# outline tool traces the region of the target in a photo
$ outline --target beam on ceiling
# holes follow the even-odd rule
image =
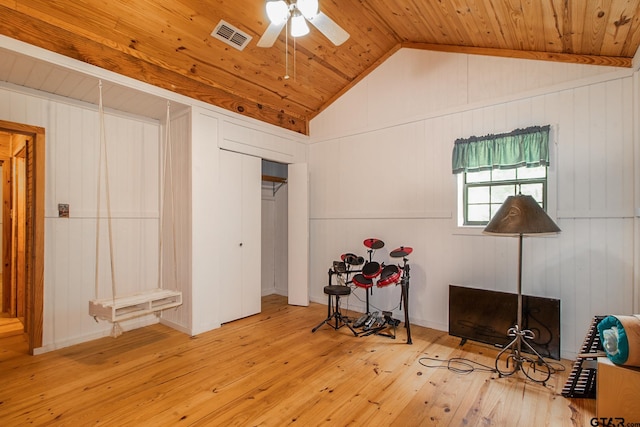
[[[128,54],[117,49],[88,39],[11,9],[0,5],[0,34],[28,43],[89,64],[133,78],[230,111],[306,135],[308,135],[308,121],[306,117],[299,117],[274,107],[249,100],[228,92],[221,88],[208,85],[173,71]]]
[[[607,66],[630,68],[632,65],[632,58],[590,55],[532,51],[525,51],[505,49],[471,47],[433,44],[427,43],[404,42],[401,47],[428,50],[457,53],[504,57],[522,59],[543,60],[547,61]]]

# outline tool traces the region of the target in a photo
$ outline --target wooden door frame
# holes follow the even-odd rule
[[[25,141],[30,137],[25,137],[20,145],[13,145],[12,149],[13,153],[11,163],[12,180],[11,213],[10,220],[12,229],[11,236],[12,243],[11,266],[12,288],[15,293],[14,298],[16,302],[16,317],[23,319],[26,332],[28,324],[28,320],[25,316],[26,304],[26,286],[27,266],[25,256],[27,251],[26,236],[27,217],[26,210],[27,204],[25,198],[27,194],[27,184],[26,167],[27,147]]]
[[[0,120],[0,130],[12,133],[25,135],[29,137],[26,145],[27,151],[27,162],[32,163],[32,175],[30,184],[32,193],[31,197],[26,200],[28,215],[32,223],[27,225],[27,240],[25,250],[27,254],[26,264],[27,278],[25,297],[25,325],[28,341],[30,354],[34,354],[34,349],[42,347],[43,342],[44,268],[44,237],[45,161],[45,128],[5,121]]]
[[[11,253],[12,243],[11,204],[12,191],[11,168],[11,159],[10,155],[1,155],[0,162],[2,166],[2,211],[1,213],[3,222],[2,229],[2,279],[2,307],[11,317],[16,314],[12,306],[12,302],[13,296],[12,292],[11,273],[12,261]]]

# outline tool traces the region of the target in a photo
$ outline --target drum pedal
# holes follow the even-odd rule
[[[374,329],[382,328],[387,322],[386,318],[381,316],[378,316],[373,326],[373,330]]]
[[[397,327],[401,322],[400,320],[391,318],[387,320],[387,322],[390,326]]]
[[[372,328],[379,316],[379,312],[375,311],[377,312],[374,312],[369,316],[365,322],[364,326],[364,330],[368,330]]]
[[[393,313],[388,311],[383,311],[383,313],[386,323],[393,327],[397,327],[400,323],[400,320],[392,318]]]
[[[363,326],[364,325],[368,318],[368,314],[365,314],[361,316],[353,323],[353,327],[355,328],[359,328]]]

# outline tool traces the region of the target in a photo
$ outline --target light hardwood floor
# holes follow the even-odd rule
[[[4,313],[0,315],[0,338],[22,334],[24,330],[24,327],[21,321],[17,318],[5,317]]]
[[[275,296],[263,297],[261,314],[229,323],[216,330],[191,337],[161,325],[130,331],[115,339],[110,337],[36,356],[28,356],[22,336],[0,339],[0,424],[4,426],[33,425],[103,425],[168,426],[172,425],[237,426],[327,425],[336,426],[588,426],[595,413],[595,400],[563,398],[560,394],[573,361],[562,361],[568,370],[554,374],[545,386],[527,381],[521,374],[507,378],[481,371],[463,374],[442,368],[425,367],[420,358],[429,357],[444,361],[453,357],[463,357],[491,366],[497,350],[470,342],[459,348],[459,340],[443,332],[412,326],[413,345],[407,345],[404,327],[400,326],[396,340],[379,336],[355,337],[345,327],[337,331],[325,325],[312,335],[311,329],[326,316],[326,306],[315,304],[305,307],[287,306],[285,297]]]

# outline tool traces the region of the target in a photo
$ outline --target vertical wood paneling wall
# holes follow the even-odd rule
[[[4,120],[40,126],[46,129],[45,256],[44,332],[43,347],[51,349],[71,344],[110,333],[111,325],[105,322],[96,323],[88,314],[88,300],[95,298],[96,220],[100,220],[99,297],[112,297],[107,224],[106,192],[103,186],[100,192],[101,210],[97,212],[97,192],[100,119],[95,107],[0,89],[0,116]],[[114,247],[113,251],[117,294],[158,287],[158,253],[159,159],[160,125],[155,121],[105,113],[105,134],[107,142],[112,223]],[[70,218],[58,218],[57,203],[70,204]],[[125,328],[157,321],[152,315],[124,324]]]
[[[563,233],[551,237],[525,238],[523,252],[523,293],[561,299],[561,350],[564,357],[573,357],[578,352],[594,314],[629,314],[633,311],[634,295],[634,119],[633,102],[635,89],[631,70],[406,50],[399,52],[310,123],[312,142],[309,150],[311,226],[311,299],[326,304],[323,288],[331,262],[347,251],[367,256],[362,241],[370,236],[382,239],[387,245],[373,256],[375,261],[391,263],[388,252],[401,245],[414,247],[411,263],[410,316],[415,323],[443,330],[448,328],[448,284],[516,292],[517,239],[483,236],[480,229],[458,228],[457,177],[451,174],[451,154],[455,138],[504,132],[527,126],[551,124],[551,166],[549,172],[549,209]],[[371,302],[377,309],[398,311],[399,288],[374,289]],[[359,290],[344,303],[363,309],[364,294]]]
[[[183,306],[163,312],[161,321],[186,333],[194,335],[220,326],[218,308],[220,301],[219,290],[230,273],[220,261],[221,245],[218,238],[222,227],[216,213],[224,203],[218,183],[220,148],[283,163],[306,162],[307,137],[250,119],[177,94],[89,66],[84,63],[33,48],[26,53],[65,68],[84,73],[97,81],[101,79],[150,94],[145,103],[163,105],[169,100],[181,110],[171,112],[171,132],[173,168],[170,174],[176,191],[173,204],[166,192],[163,210],[166,220],[162,232],[163,254],[159,258],[161,189],[171,184],[162,182],[161,165],[164,122],[113,112],[106,114],[106,131],[109,149],[115,266],[119,293],[158,287],[161,268],[163,287],[182,290]],[[101,213],[96,213],[99,119],[96,106],[10,85],[0,87],[0,119],[44,127],[46,132],[44,342],[38,353],[92,339],[110,333],[111,324],[105,323],[96,324],[88,315],[88,301],[94,297],[96,218],[101,222],[100,285],[99,296],[111,296],[104,192]],[[286,249],[276,244],[276,274],[276,281],[284,280],[276,290],[286,289]],[[124,323],[124,330],[159,321],[151,315]],[[58,219],[57,203],[69,203],[71,211],[69,219]],[[286,211],[286,198],[276,197],[276,211]],[[286,215],[276,218],[276,232],[286,227]],[[176,240],[172,240],[172,223],[176,228]],[[158,105],[149,105],[153,111],[158,111]],[[173,259],[174,247],[178,259]]]
[[[275,279],[275,248],[276,236],[275,231],[276,213],[275,198],[270,188],[265,188],[263,183],[261,198],[261,264],[261,295],[269,295],[275,293],[276,286]]]
[[[222,145],[231,150],[280,162],[305,162],[306,148],[301,137],[255,123],[243,122],[192,104],[187,110],[172,113],[170,128],[172,151],[172,171],[163,184],[162,163],[165,124],[155,120],[113,113],[106,113],[105,121],[110,177],[111,212],[113,227],[117,295],[157,287],[159,283],[160,207],[163,187],[165,221],[163,229],[162,287],[183,291],[183,305],[175,310],[164,310],[160,322],[193,335],[221,326],[217,307],[220,302],[218,291],[229,271],[219,261],[220,246],[218,235],[222,226],[216,218],[217,207],[223,203],[218,186],[218,153]],[[96,323],[88,314],[88,300],[95,298],[96,218],[100,218],[99,297],[111,297],[111,286],[105,189],[101,191],[101,212],[97,216],[97,193],[99,133],[99,116],[96,107],[71,100],[67,101],[34,91],[0,88],[0,119],[44,127],[47,135],[46,158],[45,281],[44,333],[43,346],[38,352],[48,351],[110,334],[111,324],[104,322]],[[276,278],[281,281],[287,270],[285,249],[276,247]],[[158,322],[154,314],[122,323],[125,330]],[[57,203],[69,203],[70,219],[58,218]],[[279,190],[284,197],[275,197],[276,210],[286,212],[286,190]],[[276,232],[286,226],[286,216],[276,219]],[[172,179],[175,193],[173,202],[168,189]],[[283,284],[277,286],[276,291],[286,290],[286,276]],[[175,243],[171,237],[174,224],[176,235]],[[174,245],[178,256],[173,258]]]
[[[279,295],[288,295],[288,202],[288,186],[284,185],[276,194],[275,199],[275,227],[274,258],[275,270],[274,274],[275,292]],[[306,158],[298,158],[298,162]]]
[[[219,136],[221,131],[219,117],[207,111],[193,108],[191,113],[190,168],[186,171],[190,184],[189,202],[191,210],[188,220],[191,228],[191,238],[190,257],[183,260],[190,265],[192,272],[190,287],[192,304],[191,311],[191,334],[195,335],[220,326],[220,314],[218,308],[220,297],[217,287],[224,286],[224,281],[220,279],[221,253],[224,249],[220,243],[219,227],[225,227],[220,223],[219,208],[221,201],[219,186]]]
[[[164,197],[163,209],[162,260],[163,288],[181,291],[183,304],[175,309],[167,310],[162,313],[161,322],[189,334],[192,326],[191,315],[193,304],[193,296],[191,291],[192,271],[190,260],[192,259],[191,194],[191,115],[189,110],[170,113],[169,136],[168,144],[171,148],[171,157],[167,159],[165,176],[161,186]]]
[[[262,261],[261,265],[262,271],[262,295],[278,294],[286,296],[288,292],[288,279],[287,275],[288,257],[287,241],[288,231],[287,227],[288,221],[287,215],[288,189],[286,184],[281,186],[274,195],[272,186],[268,184],[263,184],[262,193]]]

